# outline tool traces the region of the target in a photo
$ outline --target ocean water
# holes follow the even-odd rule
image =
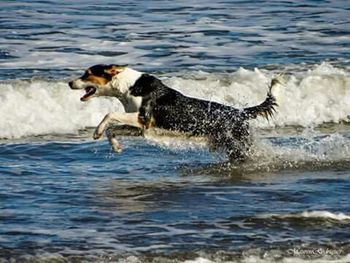
[[[223,1],[94,1],[88,0],[64,1],[4,1],[0,2],[0,212],[0,262],[248,262],[350,262],[350,9],[347,1]],[[66,82],[81,74],[85,68],[98,63],[128,64],[133,68],[156,75],[170,86],[190,96],[212,100],[239,107],[257,104],[265,98],[268,84],[277,73],[285,73],[284,82],[275,93],[279,106],[273,120],[256,119],[250,122],[254,141],[249,161],[239,165],[229,164],[223,154],[210,151],[203,141],[147,134],[146,138],[126,136],[120,138],[124,148],[121,154],[114,153],[106,140],[92,141],[92,131],[107,112],[124,110],[119,102],[112,98],[98,98],[85,103],[79,102],[83,92],[70,90]]]

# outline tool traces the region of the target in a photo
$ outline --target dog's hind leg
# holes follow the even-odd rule
[[[228,138],[227,137],[226,149],[229,159],[231,163],[241,163],[245,161],[249,158],[250,151],[252,143],[252,139],[250,135],[249,134],[249,130],[243,129],[241,131],[237,133],[234,137]]]
[[[143,125],[139,122],[138,113],[139,112],[131,113],[111,112],[112,113],[108,113],[97,127],[92,138],[97,139],[101,138],[103,134],[106,130],[112,123],[116,123],[130,126],[143,129]]]
[[[220,129],[212,133],[210,137],[210,142],[215,148],[223,150],[227,155],[231,163],[241,163],[248,159],[251,143],[251,138],[249,130],[249,124],[246,122],[238,122],[234,123],[235,124],[230,123],[226,123],[226,125],[220,127]]]
[[[234,146],[228,147],[226,152],[229,158],[229,161],[232,163],[241,163],[245,161],[249,158],[249,151],[250,147],[249,142],[235,141]]]

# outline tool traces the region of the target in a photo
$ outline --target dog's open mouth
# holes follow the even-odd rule
[[[80,100],[83,101],[87,101],[91,96],[95,94],[96,90],[96,88],[92,86],[89,86],[85,88],[85,92],[86,92],[84,96],[83,97],[82,96]]]

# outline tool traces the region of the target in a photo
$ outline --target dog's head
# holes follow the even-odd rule
[[[81,101],[86,101],[93,97],[104,96],[113,96],[114,88],[112,84],[112,80],[118,75],[127,69],[127,65],[117,65],[113,64],[111,65],[99,64],[91,67],[86,70],[83,75],[79,78],[69,82],[70,89],[84,89],[86,93],[82,98],[81,96]]]

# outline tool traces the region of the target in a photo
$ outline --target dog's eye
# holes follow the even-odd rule
[[[82,77],[80,78],[85,79],[87,79],[89,76],[90,75],[88,71],[85,71]]]
[[[108,80],[112,79],[111,78],[111,75],[107,73],[102,73],[101,76],[102,77]]]

